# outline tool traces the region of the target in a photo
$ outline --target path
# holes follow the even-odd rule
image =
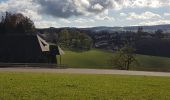
[[[77,69],[73,68],[63,69],[58,69],[42,68],[0,68],[0,72],[43,72],[47,73],[45,72],[50,73],[68,73],[83,74],[111,74],[126,75],[137,75],[152,76],[169,76],[170,78],[170,73],[162,72],[155,72],[139,71],[132,71],[116,70],[112,70],[96,69]]]

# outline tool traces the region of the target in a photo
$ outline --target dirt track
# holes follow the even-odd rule
[[[111,74],[126,75],[136,75],[151,76],[169,76],[170,78],[170,73],[160,72],[154,72],[138,71],[131,71],[115,70],[111,70],[95,69],[76,69],[72,68],[64,69],[58,69],[42,68],[0,68],[0,72],[38,72],[42,73],[40,72],[45,73],[43,72],[48,73],[73,73],[77,74],[75,73],[80,74]]]

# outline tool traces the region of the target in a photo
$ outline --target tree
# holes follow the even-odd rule
[[[8,12],[7,11],[5,16],[2,16],[2,19],[0,23],[0,30],[1,34],[4,33],[12,34],[15,33],[20,33],[18,34],[22,33],[20,34],[27,33],[31,33],[35,32],[35,27],[33,21],[32,21],[27,17],[26,17],[19,13],[13,14]]]
[[[88,50],[91,49],[92,44],[92,40],[87,34],[79,32],[79,31],[72,29],[73,30],[67,29],[62,29],[64,30],[60,30],[62,31],[58,33],[58,37],[59,43],[60,45],[65,47],[65,48],[73,50],[78,51]]]
[[[24,30],[23,28],[24,32],[24,33],[28,33],[33,32],[35,31],[35,27],[33,21],[32,22],[29,18],[25,17],[23,20],[22,19],[20,23],[22,23]]]
[[[140,40],[143,35],[144,34],[143,27],[138,27],[137,36],[136,37],[137,41],[139,38]]]
[[[68,46],[69,44],[69,36],[70,38],[68,30],[66,29],[62,30],[58,35],[59,39],[59,43],[65,46]]]
[[[115,53],[111,60],[112,64],[117,67],[118,67],[122,70],[129,70],[129,69],[132,63],[133,64],[135,62],[137,62],[137,60],[136,60],[134,52],[135,52],[135,49],[128,45],[125,45],[125,46],[116,52]]]
[[[138,33],[143,33],[143,27],[138,27]]]
[[[155,38],[156,38],[160,39],[164,37],[163,30],[159,29],[156,31],[155,32]]]
[[[80,46],[79,47],[80,49],[89,50],[91,47],[92,41],[90,37],[84,33],[80,33],[79,31],[78,39],[80,42]]]

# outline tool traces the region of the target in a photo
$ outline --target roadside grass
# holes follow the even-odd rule
[[[79,52],[67,51],[65,52],[66,54],[62,56],[62,64],[64,64],[68,66],[68,67],[75,68],[94,68],[107,69],[111,69],[116,68],[110,63],[110,59],[113,54],[114,53],[106,51],[94,49],[89,51],[83,52]],[[130,69],[133,70],[139,70],[156,71],[170,71],[170,58],[162,57],[151,56],[143,55],[137,55],[137,57],[139,64],[132,65]],[[59,56],[58,58],[58,63],[59,61]]]
[[[29,73],[9,72],[0,72],[0,100],[170,100],[170,78],[168,77],[160,77],[138,76],[133,76],[113,75],[105,75],[71,74],[66,74],[44,73]]]

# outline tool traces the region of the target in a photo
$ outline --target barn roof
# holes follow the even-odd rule
[[[55,57],[56,57],[56,55],[64,54],[61,52],[61,48],[59,48],[56,44],[47,42],[46,41],[40,34],[5,34],[0,36],[0,62],[4,62],[19,63],[44,63],[48,62],[48,56],[46,56],[46,53],[51,55]],[[39,40],[38,37],[41,38],[39,42]]]

